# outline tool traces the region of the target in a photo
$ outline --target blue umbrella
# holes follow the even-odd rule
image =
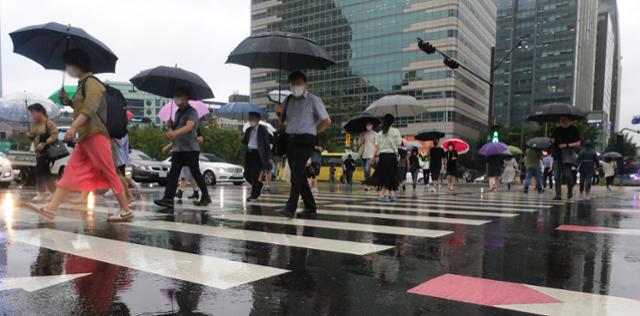
[[[248,114],[252,112],[260,113],[262,118],[267,118],[267,114],[264,109],[256,105],[248,103],[237,103],[235,102],[226,104],[216,111],[216,114],[220,117],[243,121],[248,118]]]
[[[506,152],[508,151],[508,147],[506,144],[497,142],[499,143],[488,143],[481,147],[480,151],[479,151],[481,155],[485,156],[489,156],[502,155]]]

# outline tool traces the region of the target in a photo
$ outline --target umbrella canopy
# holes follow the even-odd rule
[[[623,155],[617,152],[609,152],[602,154],[601,158],[609,158],[616,159],[623,158]]]
[[[274,90],[268,93],[268,98],[271,102],[278,103],[282,103],[282,101],[292,93],[288,90],[284,90],[280,91],[278,90]]]
[[[65,70],[63,55],[68,49],[80,49],[87,53],[91,59],[91,65],[90,70],[94,73],[114,73],[116,64],[118,58],[106,45],[80,28],[68,26],[53,22],[44,24],[31,26],[20,29],[9,34],[12,40],[15,53],[22,55],[36,62],[41,65],[46,69],[61,70]]]
[[[164,105],[160,110],[156,116],[161,119],[159,120],[164,121],[173,120],[178,109],[178,107],[172,99]],[[197,112],[199,117],[202,117],[210,113],[207,104],[203,103],[204,102],[193,100],[189,101],[190,106],[194,108]]]
[[[441,147],[445,149],[446,151],[448,148],[449,144],[453,144],[455,149],[458,153],[459,154],[464,154],[468,152],[470,148],[469,144],[464,141],[460,139],[455,138],[451,138],[446,140],[441,143]]]
[[[416,141],[412,141],[410,142],[406,142],[408,143],[404,146],[409,150],[415,148],[422,149],[424,146],[420,143]]]
[[[191,100],[199,100],[213,98],[214,94],[208,84],[198,75],[192,72],[176,67],[160,66],[143,71],[129,80],[137,88],[143,91],[167,98],[173,98],[177,89],[185,89],[189,91]]]
[[[367,114],[363,114],[354,118],[350,120],[344,125],[343,129],[349,133],[353,134],[357,134],[365,132],[367,124],[369,123],[373,124],[374,129],[380,124],[380,120],[374,117]]]
[[[498,142],[496,143],[491,142],[482,146],[479,151],[480,155],[487,156],[491,156],[502,155],[505,153],[504,152],[508,151],[508,147],[506,144]]]
[[[74,97],[77,91],[77,86],[65,85],[63,88],[67,94],[69,99],[69,100],[73,100]],[[59,97],[60,89],[56,89],[49,97],[50,100],[57,104],[62,105],[63,105]]]
[[[430,140],[434,140],[442,138],[445,136],[445,133],[435,130],[421,130],[415,137],[416,140],[426,141]]]
[[[248,119],[249,113],[254,112],[260,113],[262,118],[267,118],[267,114],[264,109],[256,105],[248,103],[237,103],[235,102],[226,104],[216,111],[217,116],[237,120],[244,120]]]
[[[127,110],[126,115],[127,113],[127,119],[130,120],[136,116],[132,113],[133,112]]]
[[[508,147],[508,151],[509,151],[511,155],[522,155],[523,153],[522,149],[519,148],[515,146],[509,145]]]
[[[372,103],[364,112],[377,117],[381,117],[389,113],[394,115],[396,117],[413,117],[423,113],[427,110],[426,106],[420,103],[418,100],[411,96],[403,95],[389,95],[391,96],[386,96]]]
[[[297,34],[284,32],[264,32],[252,35],[241,42],[229,55],[226,63],[238,64],[246,66],[252,69],[261,68],[287,70],[289,71],[301,69],[325,69],[335,63],[326,50],[310,39]]]
[[[27,108],[30,104],[38,103],[42,104],[46,111],[49,118],[54,119],[59,116],[61,112],[58,106],[47,98],[29,93],[24,92],[20,93],[16,93],[6,95],[0,99],[0,119],[16,122],[25,123],[29,123],[31,120]]]
[[[352,158],[352,159],[356,160],[360,159],[360,155],[358,153],[352,152],[348,152],[343,154],[342,159],[343,161],[347,159],[350,155]]]
[[[272,125],[267,122],[263,121],[259,121],[259,124],[267,128],[267,130],[272,136],[276,130]],[[250,126],[249,122],[247,122],[243,124],[243,132],[247,132],[246,131]]]
[[[551,147],[550,139],[546,137],[536,137],[531,139],[527,142],[527,146],[534,148],[536,148],[542,150],[547,150]]]
[[[563,116],[571,118],[572,120],[576,120],[583,119],[585,116],[581,111],[572,105],[559,103],[554,103],[541,106],[533,113],[527,117],[527,120],[541,123],[550,122],[556,122]]]

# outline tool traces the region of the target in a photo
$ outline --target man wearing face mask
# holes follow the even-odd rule
[[[291,189],[289,198],[285,208],[279,213],[284,216],[291,217],[295,216],[299,197],[302,197],[304,204],[304,210],[299,217],[314,217],[316,213],[316,203],[305,175],[305,168],[317,142],[317,134],[323,132],[331,124],[331,120],[321,99],[307,91],[308,87],[306,75],[298,70],[289,75],[289,82],[291,86],[292,94],[283,101],[283,113],[280,120],[286,125],[287,143],[287,157],[291,172]]]
[[[197,125],[199,122],[199,117],[196,110],[189,105],[189,91],[185,89],[177,89],[175,93],[174,101],[178,108],[175,117],[175,122],[168,120],[167,125],[171,130],[164,135],[166,139],[172,140],[172,146],[171,165],[170,170],[167,176],[167,184],[163,198],[155,201],[157,205],[169,208],[174,208],[174,199],[178,184],[179,176],[183,167],[188,167],[202,194],[200,201],[194,203],[198,206],[205,206],[210,205],[211,201],[205,180],[200,171],[199,164],[200,149],[197,132]]]
[[[252,111],[249,115],[250,127],[246,130],[244,135],[243,144],[247,146],[245,158],[245,165],[244,174],[245,178],[252,187],[250,195],[247,201],[252,201],[258,199],[262,191],[263,184],[260,180],[260,174],[264,171],[270,171],[273,163],[272,158],[272,153],[270,147],[269,133],[266,127],[260,124],[261,114]]]
[[[364,170],[365,183],[369,183],[368,182],[371,176],[370,174],[371,168],[371,162],[374,157],[375,151],[375,140],[376,134],[373,130],[373,123],[367,123],[366,127],[366,131],[361,134],[359,140],[360,149],[362,154],[361,156]],[[365,187],[365,190],[368,191],[368,187]]]

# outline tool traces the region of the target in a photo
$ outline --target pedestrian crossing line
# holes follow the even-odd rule
[[[52,222],[60,223],[69,222],[80,222],[80,220],[78,219],[61,216],[56,216],[52,221],[44,217],[39,215],[32,210],[28,208],[24,207],[18,207],[11,212],[0,212],[0,220],[6,223],[17,223],[38,224]]]
[[[128,223],[128,225],[145,228],[180,232],[231,239],[249,241],[295,247],[314,249],[318,250],[359,255],[364,255],[387,250],[393,248],[393,246],[378,245],[369,243],[337,240],[315,237],[247,230],[201,225],[181,223],[161,221],[144,221],[140,222]]]
[[[155,274],[199,284],[219,289],[225,289],[290,272],[289,270],[269,267],[183,252],[86,235],[73,233],[50,229],[35,229],[31,230],[19,230],[8,237],[14,241],[90,259]]]
[[[310,219],[293,219],[276,216],[248,215],[232,214],[214,214],[210,217],[224,220],[250,222],[258,222],[275,224],[290,225],[321,228],[379,233],[395,235],[402,235],[422,237],[433,238],[437,238],[446,236],[452,234],[453,231],[425,229],[417,228],[367,224],[344,222]]]
[[[518,201],[537,202],[550,204],[557,205],[561,205],[565,204],[571,200],[563,200],[559,201],[553,200],[553,196],[550,195],[546,196],[543,193],[543,196],[537,196],[531,193],[525,196],[524,193],[519,192],[516,194],[502,194],[493,192],[495,193],[477,193],[469,194],[467,198],[475,199],[475,197],[482,199],[486,201]]]
[[[640,214],[640,208],[597,208],[596,210],[600,212],[604,212],[621,213],[632,213]]]
[[[111,207],[105,206],[94,206],[91,210],[84,206],[80,205],[76,205],[65,203],[63,203],[59,209],[70,211],[80,211],[88,213],[99,213],[103,214],[112,215],[116,214],[119,209],[118,206]],[[166,217],[168,214],[160,214],[156,212],[132,210],[134,218],[151,218]]]
[[[583,232],[601,234],[624,235],[640,236],[640,229],[635,229],[615,228],[596,226],[567,225],[560,225],[555,229],[560,231],[577,232]]]
[[[409,212],[428,213],[441,214],[456,215],[477,216],[492,217],[513,218],[519,215],[515,213],[497,212],[471,211],[445,210],[432,209],[425,209],[410,207],[383,206],[365,205],[336,204],[335,204],[333,205],[326,205],[325,207],[337,208],[344,209],[357,209],[370,210],[393,211]]]
[[[475,226],[479,226],[492,222],[489,220],[482,220],[466,219],[430,216],[411,215],[393,214],[386,214],[366,212],[329,210],[318,210],[317,213],[323,215],[328,215],[352,217],[375,218],[395,220],[402,220],[422,222],[426,222],[450,224],[458,224]]]
[[[411,207],[411,206],[422,207],[427,209],[431,207],[436,208],[449,208],[449,207],[461,210],[477,210],[479,209],[491,211],[502,212],[506,211],[511,212],[516,212],[533,213],[539,211],[538,209],[524,208],[502,207],[473,206],[459,205],[437,204],[406,203],[402,202],[394,202],[392,203],[386,202],[370,201],[363,204],[383,206],[384,205],[395,205]]]

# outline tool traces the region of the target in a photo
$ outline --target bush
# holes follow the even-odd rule
[[[163,137],[165,132],[161,127],[149,126],[147,127],[135,127],[129,129],[129,136],[131,147],[137,149],[158,160],[162,160],[168,157],[170,155],[162,153],[162,147],[170,142]]]

